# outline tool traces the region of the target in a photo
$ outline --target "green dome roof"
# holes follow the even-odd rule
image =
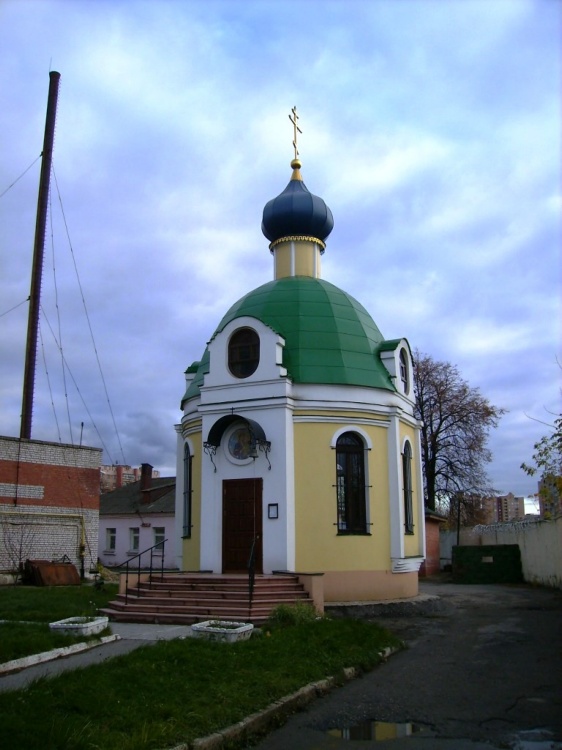
[[[261,286],[244,296],[229,309],[216,329],[213,339],[231,321],[244,316],[256,318],[285,338],[283,364],[292,380],[297,383],[348,385],[372,387],[395,391],[387,370],[378,357],[379,348],[384,342],[383,336],[364,307],[346,292],[321,279],[301,276],[277,279]],[[207,349],[182,401],[198,395],[204,374],[209,372],[209,353]]]

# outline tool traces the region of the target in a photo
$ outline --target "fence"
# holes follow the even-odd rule
[[[503,545],[516,544],[520,547],[523,577],[526,582],[539,584],[562,589],[562,516],[554,520],[513,522],[461,529],[460,546],[475,545]],[[456,531],[442,531],[440,537],[440,547],[441,567],[451,563],[453,546],[457,543]]]

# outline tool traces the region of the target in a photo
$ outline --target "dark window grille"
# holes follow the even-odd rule
[[[345,534],[367,534],[365,473],[364,464],[364,446],[360,438],[352,433],[345,433],[338,438],[336,445],[336,456],[337,478],[336,490],[337,494],[337,523],[338,533]]]
[[[407,358],[404,349],[401,349],[399,359],[400,372],[400,376],[404,391],[407,395],[409,391],[409,386],[408,367]]]
[[[402,457],[402,463],[404,503],[404,520],[405,532],[408,534],[414,534],[413,509],[413,493],[411,467],[412,459],[411,447],[409,441],[406,441]]]
[[[184,444],[184,472],[183,495],[183,538],[190,538],[192,525],[191,521],[192,511],[192,456],[187,443]]]

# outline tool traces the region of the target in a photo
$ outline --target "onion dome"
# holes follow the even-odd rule
[[[309,192],[304,183],[300,172],[301,162],[296,158],[291,161],[293,172],[290,182],[282,193],[267,203],[263,211],[262,232],[272,244],[286,237],[305,237],[319,240],[323,243],[333,229],[333,219],[332,212],[323,199]]]

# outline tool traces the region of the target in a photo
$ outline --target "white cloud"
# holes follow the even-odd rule
[[[496,321],[488,319],[478,319],[475,312],[475,317],[461,325],[456,331],[455,341],[455,349],[467,356],[492,357],[516,351],[524,351],[533,342],[533,329],[528,325],[503,323],[499,328]]]

